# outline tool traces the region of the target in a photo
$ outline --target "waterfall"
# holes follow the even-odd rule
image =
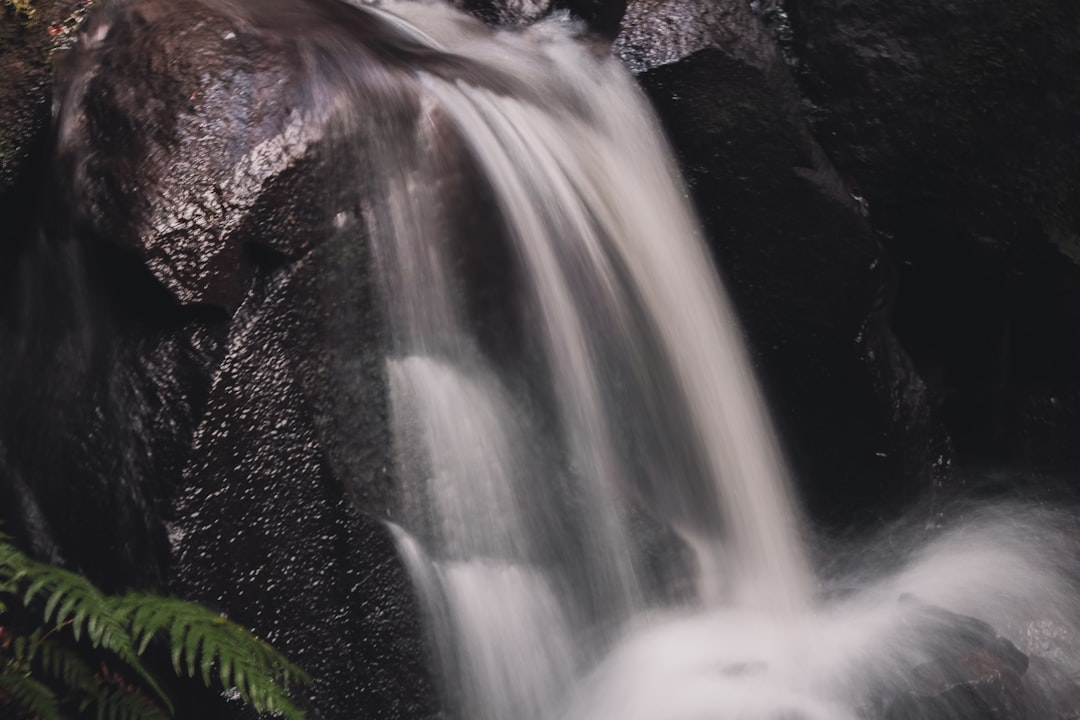
[[[789,616],[810,606],[810,578],[788,480],[732,313],[656,121],[628,73],[615,61],[574,38],[572,24],[556,18],[520,34],[492,33],[437,5],[387,4],[373,10],[419,44],[471,64],[466,78],[419,69],[411,80],[421,116],[406,139],[393,131],[369,144],[380,201],[366,210],[394,340],[387,366],[401,502],[396,532],[429,620],[448,700],[458,717],[497,720],[549,717],[570,701],[568,690],[583,666],[602,654],[626,625],[655,605],[655,527],[671,526],[695,559],[696,594],[706,605],[751,607]],[[468,278],[461,275],[459,254],[476,238],[460,237],[449,175],[463,164],[489,199],[481,252],[503,252],[514,280],[504,298],[521,341],[514,358],[492,356],[468,315]]]
[[[81,554],[99,566],[99,549],[153,535],[176,483],[174,557],[180,589],[245,619],[311,669],[312,712],[327,717],[424,714],[428,678],[414,665],[413,608],[420,612],[441,713],[448,720],[1044,720],[1077,718],[1080,699],[1080,521],[1043,505],[940,508],[855,542],[814,536],[803,520],[732,309],[656,118],[625,68],[565,14],[514,31],[492,29],[435,0],[102,0],[69,58],[71,77],[56,90],[54,175],[64,181],[41,186],[59,214],[34,248],[10,248],[30,263],[4,331],[17,341],[5,393],[12,406],[0,459],[42,552],[54,530],[68,559],[79,564],[78,539],[126,506],[113,532]],[[681,22],[682,2],[634,0],[627,15]],[[718,48],[703,64],[689,56],[676,81],[696,83],[697,71],[738,65]],[[86,352],[97,313],[110,325],[96,353]],[[689,3],[726,23],[727,7]],[[818,227],[849,227],[826,212]],[[883,402],[905,388],[872,389]]]
[[[558,17],[516,33],[491,31],[441,5],[390,2],[359,8],[399,35],[415,65],[403,62],[357,82],[355,103],[333,95],[328,101],[347,132],[359,133],[356,153],[370,198],[358,210],[379,274],[393,350],[385,360],[399,497],[389,520],[424,613],[448,713],[460,720],[668,720],[716,718],[845,720],[861,717],[881,693],[905,694],[909,668],[993,639],[993,632],[953,632],[967,622],[958,612],[985,619],[1027,651],[1038,627],[1052,627],[1058,654],[1076,665],[1078,603],[1060,565],[1036,561],[1040,554],[1061,555],[1064,541],[1045,514],[1016,511],[1005,521],[942,534],[935,543],[892,562],[899,574],[886,576],[876,555],[862,574],[817,579],[809,566],[799,510],[735,320],[655,118],[627,72]],[[941,717],[979,717],[979,704],[966,700]],[[685,588],[664,574],[689,556]]]

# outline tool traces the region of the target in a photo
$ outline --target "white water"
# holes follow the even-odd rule
[[[461,720],[855,719],[878,695],[910,690],[910,669],[955,649],[942,639],[956,618],[929,611],[924,603],[985,620],[1027,652],[1054,654],[1073,671],[1077,662],[1076,600],[1062,564],[1040,559],[1065,547],[1043,517],[1021,521],[1017,512],[949,533],[883,578],[866,576],[883,561],[869,552],[859,575],[814,577],[807,562],[800,517],[734,319],[654,120],[629,76],[612,60],[573,40],[566,28],[550,22],[519,35],[491,33],[438,5],[384,4],[381,10],[416,41],[475,63],[468,81],[418,69],[410,81],[422,118],[409,138],[382,137],[370,150],[383,201],[366,211],[396,347],[387,364],[402,503],[395,530],[426,614],[448,711]],[[468,274],[461,269],[462,247],[479,239],[455,237],[454,182],[461,182],[463,157],[483,176],[492,209],[483,242],[504,243],[514,292],[502,298],[524,339],[513,357],[492,356],[467,314]],[[657,590],[656,566],[678,556],[662,554],[664,526],[670,526],[694,556],[691,600],[679,603]],[[840,601],[819,599],[832,584],[848,590]],[[961,706],[950,717],[979,717]]]

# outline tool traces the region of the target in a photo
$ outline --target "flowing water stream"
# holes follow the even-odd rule
[[[573,26],[556,18],[518,33],[492,32],[439,5],[388,3],[365,9],[423,48],[467,60],[467,73],[413,71],[410,81],[420,121],[365,145],[381,200],[365,209],[392,330],[393,353],[386,359],[401,502],[394,529],[423,607],[449,713],[460,720],[693,720],[863,717],[881,692],[902,692],[909,668],[955,651],[953,627],[983,619],[1029,654],[1037,649],[1071,672],[1076,670],[1076,602],[1066,569],[1063,534],[1042,514],[1001,511],[939,534],[932,545],[902,553],[888,574],[874,552],[839,575],[812,571],[799,512],[732,313],[655,120],[633,81],[614,59],[575,38]],[[473,316],[475,291],[464,260],[476,247],[508,258],[498,280],[512,289],[493,299],[517,333],[513,352],[498,354]],[[462,233],[449,171],[471,178],[488,214],[471,234]],[[951,717],[980,717],[977,710],[959,706]]]

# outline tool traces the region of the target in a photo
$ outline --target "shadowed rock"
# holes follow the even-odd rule
[[[4,0],[0,5],[0,127],[0,199],[9,192],[33,170],[29,163],[40,158],[40,147],[48,124],[53,70],[50,56],[54,49],[64,44],[74,31],[88,3],[84,0]]]
[[[858,194],[863,196],[899,271],[894,326],[936,399],[965,466],[1016,482],[1032,482],[1041,475],[1071,477],[1078,460],[1074,444],[1061,440],[1080,431],[1080,271],[1080,93],[1074,80],[1080,70],[1080,7],[1066,0],[932,2],[928,0],[854,2],[850,0],[789,0],[787,7],[794,32],[792,45],[817,137]]]
[[[173,527],[177,590],[221,609],[276,643],[315,677],[310,706],[319,718],[367,717],[408,720],[432,715],[430,685],[421,659],[424,654],[408,581],[385,526],[359,514],[357,508],[376,509],[391,489],[390,466],[378,318],[361,316],[370,303],[371,279],[354,271],[367,265],[353,256],[363,245],[335,242],[258,281],[236,314],[222,364],[215,377],[206,412],[195,439]]]
[[[639,74],[639,79],[653,103],[673,145],[751,346],[765,390],[813,518],[830,526],[846,526],[866,520],[867,507],[880,514],[896,513],[916,496],[948,480],[952,450],[948,439],[934,415],[924,386],[889,328],[891,266],[861,208],[812,136],[799,111],[799,95],[775,44],[747,8],[733,4],[726,10],[754,29],[738,44],[728,45],[726,30],[707,35],[710,47]],[[657,50],[664,57],[679,58],[685,37],[665,46],[662,35]],[[635,36],[630,24],[633,6],[623,24],[625,43]],[[676,12],[640,2],[650,12]],[[721,12],[714,6],[707,17]]]

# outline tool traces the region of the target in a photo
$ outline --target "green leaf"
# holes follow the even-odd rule
[[[175,710],[157,678],[143,665],[140,656],[156,641],[169,652],[176,675],[200,679],[209,688],[217,676],[222,690],[236,688],[241,698],[257,712],[273,712],[289,720],[302,720],[304,713],[288,698],[287,687],[311,681],[307,674],[251,632],[204,607],[175,598],[133,593],[120,597],[107,597],[80,575],[26,558],[0,533],[0,592],[10,599],[0,611],[15,603],[42,624],[12,641],[13,660],[0,665],[0,678],[12,688],[0,684],[0,696],[26,707],[42,708],[29,711],[46,720],[55,718],[64,705],[86,712],[92,707],[97,717],[121,720],[166,720]],[[102,651],[109,657],[108,665],[136,683],[125,680],[121,688],[102,681],[94,669]],[[54,695],[50,685],[62,691]]]
[[[12,702],[40,720],[60,720],[61,716],[56,696],[47,686],[25,675],[13,673],[0,673],[0,696],[9,698]]]

